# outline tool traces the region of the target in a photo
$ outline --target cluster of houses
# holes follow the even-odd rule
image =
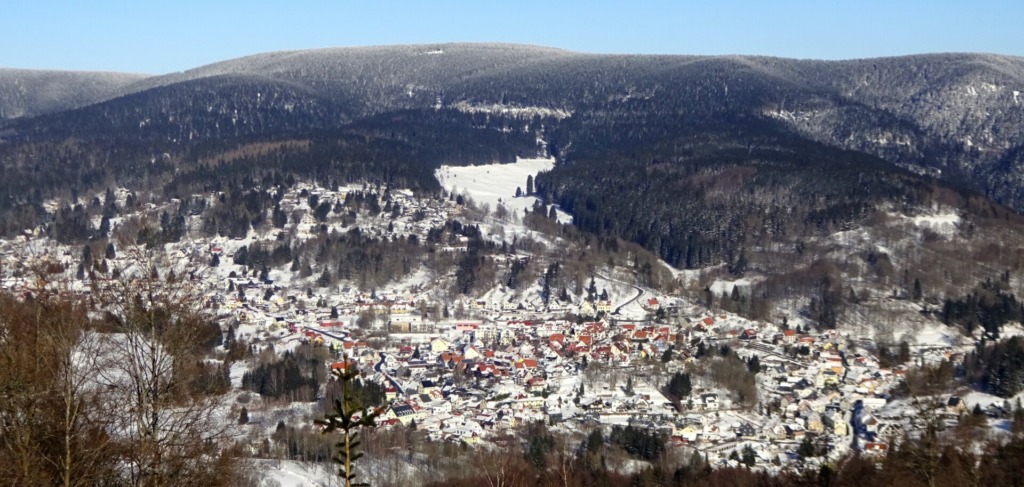
[[[610,299],[579,302],[564,310],[495,298],[460,299],[443,304],[413,290],[372,292],[342,287],[325,296],[289,286],[290,279],[256,281],[243,271],[229,278],[227,258],[219,270],[205,274],[210,307],[242,337],[279,345],[311,343],[336,350],[335,359],[324,368],[357,367],[385,388],[388,407],[380,422],[383,427],[415,427],[433,440],[475,444],[505,434],[521,425],[538,421],[580,432],[630,423],[663,433],[667,442],[700,451],[711,461],[729,462],[730,453],[749,444],[765,465],[792,465],[798,445],[808,437],[839,455],[858,437],[864,452],[885,451],[888,439],[903,433],[913,419],[889,410],[891,394],[902,380],[903,369],[881,367],[871,348],[838,332],[807,333],[690,306],[681,300],[663,296],[643,299],[644,315],[620,320]],[[697,370],[702,350],[717,350],[724,345],[749,364],[756,358],[757,404],[742,404],[737,395],[706,378],[695,379],[691,396],[676,402],[662,392],[671,373]],[[422,233],[448,219],[458,208],[448,201],[426,203],[399,190],[390,196],[402,215],[418,212],[417,218],[391,218],[389,224],[370,227],[381,234]],[[297,186],[281,203],[288,212],[304,210],[309,216],[308,195],[332,204],[344,200],[344,193]],[[182,243],[175,248],[185,256],[208,260],[211,254],[229,255],[249,240]],[[955,359],[956,349],[922,351],[921,360]],[[437,319],[441,308],[464,310],[465,316]],[[7,275],[0,284],[11,290],[27,283]],[[588,322],[566,319],[571,315],[602,317]],[[20,263],[7,248],[4,266]],[[317,222],[303,216],[302,224],[315,231]],[[65,251],[63,257],[72,265],[77,256]],[[945,409],[956,414],[956,404]]]
[[[539,421],[578,432],[630,423],[659,431],[672,444],[697,449],[710,459],[728,463],[731,452],[749,444],[766,465],[793,465],[799,444],[809,438],[840,456],[858,435],[863,452],[884,452],[892,438],[900,436],[914,418],[886,411],[892,392],[902,382],[903,368],[883,368],[868,349],[859,350],[840,332],[802,333],[732,315],[714,314],[667,300],[678,318],[618,321],[609,317],[595,321],[570,321],[539,309],[514,312],[487,303],[471,306],[477,319],[423,320],[415,300],[383,295],[375,301],[356,293],[332,306],[343,309],[342,316],[369,305],[389,309],[390,323],[416,323],[391,329],[385,342],[354,339],[359,333],[348,319],[310,318],[290,329],[332,347],[354,360],[367,376],[386,386],[388,406],[381,425],[415,427],[433,440],[473,444],[503,435],[525,423]],[[687,400],[675,403],[663,393],[668,374],[692,369],[700,360],[698,348],[716,350],[725,344],[745,362],[757,357],[757,405],[742,406],[733,392],[702,379]],[[933,350],[934,358],[956,359],[954,350]],[[663,370],[657,378],[650,372],[657,367]],[[254,320],[272,322],[275,318],[264,316]]]

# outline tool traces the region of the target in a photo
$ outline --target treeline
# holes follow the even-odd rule
[[[609,446],[597,431],[577,445],[571,445],[567,458],[566,450],[553,451],[544,462],[530,461],[531,456],[519,457],[503,450],[499,455],[480,454],[471,473],[427,484],[434,487],[447,486],[505,485],[510,487],[531,486],[581,486],[704,487],[708,486],[751,487],[785,487],[883,485],[903,485],[909,487],[959,487],[976,484],[980,481],[994,485],[1020,486],[1024,473],[1024,438],[1018,437],[1004,444],[990,442],[977,454],[931,436],[914,441],[904,439],[893,444],[887,452],[878,457],[852,453],[816,468],[769,473],[764,470],[748,468],[761,464],[752,448],[745,448],[731,456],[741,465],[713,468],[698,451],[671,462],[657,461],[639,471],[625,473],[608,468]]]
[[[612,427],[608,439],[610,443],[620,446],[629,454],[643,460],[651,462],[657,460],[665,451],[667,437],[644,428],[640,428],[629,425],[623,428],[617,425]]]
[[[399,217],[403,212],[402,206],[394,201],[388,186],[363,184],[363,190],[348,191],[343,201],[327,201],[303,188],[297,197],[308,205],[309,210],[294,210],[289,213],[281,209],[284,195],[297,183],[294,176],[274,171],[265,173],[261,178],[243,178],[226,185],[213,185],[213,192],[219,195],[209,209],[204,212],[191,209],[191,215],[203,213],[202,233],[208,236],[219,236],[233,238],[243,238],[253,229],[263,232],[273,229],[284,230],[298,225],[307,213],[313,217],[313,221],[322,229],[329,220],[340,221],[342,227],[352,225],[358,215]],[[339,192],[341,182],[336,179],[329,178],[322,180],[311,180],[315,184],[320,184],[334,192]],[[206,207],[201,205],[200,210]]]
[[[464,223],[459,220],[448,220],[444,224],[428,230],[425,241],[425,251],[428,257],[425,263],[427,268],[440,275],[446,275],[454,269],[454,281],[451,290],[459,294],[472,295],[487,290],[494,286],[499,276],[499,266],[493,261],[493,256],[515,252],[515,244],[504,243],[500,245],[485,237],[477,225]],[[517,269],[509,269],[517,274],[523,271],[518,268],[518,264],[511,264]],[[509,277],[506,282],[517,282],[515,277]]]
[[[1024,321],[1024,304],[1020,303],[1015,294],[1009,291],[1010,273],[1006,270],[999,279],[995,281],[988,279],[978,284],[974,291],[965,296],[956,299],[948,297],[944,300],[941,315],[943,322],[948,325],[961,325],[968,334],[972,333],[979,325],[984,331],[987,338],[995,339],[999,337],[1002,326],[1008,322],[1017,322]]]
[[[367,236],[358,227],[341,232],[327,232],[321,229],[317,238],[294,244],[288,226],[297,225],[303,212],[285,213],[279,206],[286,186],[277,186],[274,191],[251,190],[225,197],[211,208],[204,219],[205,230],[216,234],[228,230],[226,236],[244,237],[252,227],[265,231],[274,228],[281,230],[276,241],[261,241],[240,248],[233,257],[233,263],[262,272],[272,268],[288,266],[301,277],[317,276],[316,285],[323,287],[332,286],[341,280],[351,281],[363,288],[375,288],[406,275],[416,267],[423,252],[417,235]],[[402,206],[392,200],[388,188],[348,192],[344,201],[327,202],[305,192],[299,196],[307,199],[317,221],[322,224],[330,218],[339,219],[344,227],[354,222],[357,214],[396,216],[403,212]]]
[[[592,286],[595,272],[604,265],[627,266],[634,271],[638,284],[659,289],[672,285],[674,279],[671,273],[656,256],[638,245],[617,238],[596,235],[567,224],[559,224],[541,207],[524,215],[524,223],[533,230],[567,241],[575,248],[584,249],[577,254],[571,254],[559,248],[550,248],[529,237],[513,237],[511,242],[503,240],[500,244],[483,236],[478,226],[454,220],[429,230],[426,240],[427,267],[440,274],[455,268],[454,293],[472,295],[502,285],[511,290],[521,292],[534,285],[539,285],[539,296],[546,305],[564,304],[577,301],[581,298],[593,300],[607,294],[607,290],[598,290]],[[465,251],[453,252],[442,251],[441,247],[465,245]]]
[[[859,223],[879,202],[897,200],[912,205],[924,199],[926,186],[918,179],[878,159],[861,153],[847,152],[803,140],[765,121],[748,119],[721,126],[676,128],[670,139],[632,151],[615,150],[607,154],[569,155],[551,171],[537,176],[536,192],[573,214],[576,226],[593,233],[616,236],[639,243],[676,268],[698,268],[725,262],[734,273],[741,275],[751,252],[769,242],[790,241],[826,233]],[[669,124],[679,121],[664,118],[658,122]]]
[[[102,197],[94,197],[85,202],[80,202],[80,197],[75,190],[70,196],[72,203],[62,205],[55,213],[46,228],[47,234],[61,243],[78,242],[108,238],[111,229],[110,219],[120,215],[122,208],[112,190],[108,188]],[[134,193],[129,193],[123,206],[133,212],[137,202]],[[100,217],[100,223],[98,227],[92,222],[95,217]]]
[[[288,425],[282,421],[278,423],[274,432],[267,438],[263,438],[258,445],[257,455],[261,458],[279,458],[307,462],[329,463],[335,453],[334,444],[337,440],[316,430],[309,426],[296,426]]]
[[[303,344],[293,351],[285,351],[278,359],[272,350],[262,356],[259,364],[242,376],[242,388],[255,392],[266,398],[282,398],[292,401],[317,401],[320,397],[320,389],[327,377],[325,366],[327,354],[326,348]]]
[[[374,408],[386,405],[386,391],[384,386],[372,380],[363,378],[357,378],[348,384],[349,392],[352,403],[356,405],[354,409],[360,409],[364,406],[368,408]],[[341,383],[335,379],[327,382],[323,396],[317,403],[323,412],[329,412],[334,405],[334,401],[342,397]]]
[[[963,364],[967,378],[987,392],[1005,398],[1009,398],[1024,390],[1024,341],[1017,335],[1007,340],[986,345],[981,344],[973,351],[965,357]]]
[[[419,265],[419,257],[423,252],[417,238],[381,238],[365,236],[357,227],[343,233],[333,233],[308,242],[296,250],[292,263],[292,271],[299,271],[299,276],[304,276],[311,272],[310,262],[315,262],[320,270],[316,283],[321,287],[332,286],[340,280],[353,282],[362,289],[372,289],[409,274]]]

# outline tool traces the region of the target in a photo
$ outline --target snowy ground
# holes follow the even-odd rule
[[[947,236],[952,236],[956,231],[960,223],[960,218],[957,214],[948,212],[914,217],[912,220],[918,227],[931,229],[937,233]]]
[[[730,295],[734,287],[738,288],[739,292],[745,294],[749,294],[749,291],[752,286],[762,279],[758,278],[745,277],[740,279],[731,281],[727,280],[717,280],[709,286],[711,291],[715,296]]]
[[[329,467],[320,465],[293,461],[262,461],[257,461],[257,467],[261,472],[262,480],[258,487],[329,487],[339,485],[340,480]]]
[[[533,208],[537,198],[530,196],[515,197],[516,189],[520,188],[525,195],[527,178],[543,171],[548,171],[554,167],[554,159],[518,159],[514,164],[495,164],[475,166],[441,166],[435,174],[443,187],[450,192],[468,194],[479,208],[486,203],[491,211],[496,210],[499,204],[503,204],[510,213],[514,212],[521,218],[528,209]],[[557,209],[558,221],[562,223],[571,223],[573,217]]]
[[[964,344],[964,337],[960,334],[958,329],[944,325],[940,323],[927,323],[918,330],[915,336],[916,342],[910,345],[921,347],[950,347]]]
[[[993,405],[1003,405],[1008,402],[1011,407],[1016,407],[1017,401],[1024,402],[1024,392],[1018,394],[1008,399],[978,391],[973,391],[962,397],[968,408],[972,408],[976,405],[980,405],[983,409]]]

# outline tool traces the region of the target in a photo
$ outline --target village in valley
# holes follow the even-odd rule
[[[230,363],[231,401],[237,400],[246,388],[243,378],[269,350],[276,355],[305,346],[326,350],[321,378],[334,369],[358,368],[364,381],[374,382],[384,393],[377,428],[414,428],[430,441],[483,446],[538,421],[555,430],[586,432],[600,429],[606,437],[631,427],[665,439],[666,448],[698,453],[712,465],[749,465],[770,470],[811,467],[854,451],[882,455],[891,441],[922,427],[924,414],[954,428],[960,416],[979,408],[995,432],[1005,428],[1012,405],[992,396],[951,392],[914,399],[902,392],[905,374],[916,366],[958,362],[974,345],[954,332],[931,344],[884,344],[903,356],[895,363],[879,356],[880,345],[867,338],[855,338],[841,328],[822,330],[795,315],[775,323],[752,321],[731,312],[631,282],[628,269],[605,267],[592,275],[581,292],[557,298],[543,288],[543,276],[514,290],[502,285],[476,296],[450,292],[450,277],[422,269],[379,288],[366,289],[347,279],[322,279],[318,267],[304,273],[293,268],[257,266],[238,258],[262,242],[271,248],[286,237],[294,243],[356,228],[363,236],[428,243],[432,230],[455,220],[476,221],[490,241],[530,238],[554,248],[554,237],[538,235],[520,223],[521,214],[543,204],[530,197],[503,196],[492,212],[470,208],[471,194],[448,192],[447,197],[419,198],[411,191],[361,185],[331,189],[299,182],[280,198],[280,210],[289,217],[286,230],[250,231],[245,237],[187,238],[158,248],[167,258],[187,262],[195,271],[188,276],[202,292],[205,306],[231,340],[249,347],[245,358]],[[114,245],[105,256],[90,255],[91,263],[101,262],[108,273],[81,271],[82,248],[59,245],[29,231],[22,239],[2,244],[5,289],[16,290],[29,286],[29,278],[15,270],[57,256],[74,291],[86,295],[114,269],[129,269],[139,254],[153,251],[140,245]],[[260,399],[251,399],[241,434],[269,435],[279,423],[312,423],[308,408],[260,406]],[[357,192],[386,208],[373,214],[340,212],[320,219],[315,214],[321,203],[336,208]],[[488,256],[501,268],[521,259],[547,259],[543,254],[507,251]],[[468,238],[455,236],[435,244],[436,253],[466,253]],[[180,202],[138,204],[138,217],[174,210]],[[742,293],[741,283],[717,283],[721,292]],[[224,407],[234,417],[243,405],[232,401]],[[126,193],[119,190],[117,205],[125,206]],[[190,227],[202,225],[194,215],[187,222]],[[109,222],[115,230],[128,216]],[[493,213],[504,213],[500,230]]]

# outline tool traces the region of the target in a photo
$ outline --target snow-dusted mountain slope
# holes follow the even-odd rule
[[[148,77],[148,75],[104,72],[86,72],[10,69],[0,68],[0,121],[71,109],[108,99],[121,93],[123,88]]]

